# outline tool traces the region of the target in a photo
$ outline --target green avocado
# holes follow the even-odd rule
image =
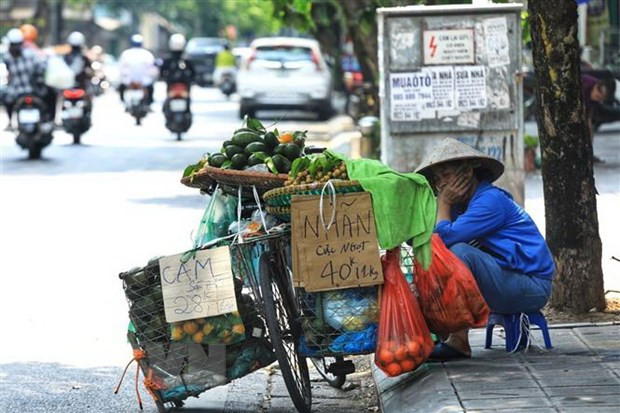
[[[272,158],[274,165],[279,173],[287,173],[290,171],[291,167],[291,162],[284,156],[279,154],[275,154]]]
[[[226,147],[233,144],[231,140],[227,140],[223,142],[222,147]]]
[[[219,153],[215,153],[211,155],[210,155],[208,159],[208,164],[211,166],[220,168],[224,162],[228,159],[224,154]]]
[[[243,132],[238,132],[233,135],[232,140],[232,144],[245,148],[249,144],[253,142],[258,142],[262,140],[259,134],[255,132],[249,131],[241,131]]]
[[[265,134],[263,138],[265,144],[271,148],[274,148],[279,145],[279,142],[277,137],[274,132],[269,131]]]
[[[297,144],[293,143],[290,143],[285,146],[284,150],[284,154],[291,162],[295,159],[300,157],[302,150]]]
[[[237,169],[239,170],[244,168],[247,164],[248,159],[246,155],[242,153],[239,153],[234,155],[231,159],[231,165],[233,169]]]
[[[224,148],[224,151],[226,155],[229,159],[233,157],[236,153],[241,153],[245,150],[241,147],[233,144],[230,144]]]
[[[276,154],[284,155],[285,153],[286,144],[279,144],[273,149],[273,153]]]
[[[261,152],[268,152],[269,148],[262,142],[252,142],[245,147],[244,152],[248,156],[252,154],[252,153]]]

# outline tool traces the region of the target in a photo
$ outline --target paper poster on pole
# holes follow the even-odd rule
[[[294,196],[292,200],[291,219],[293,236],[296,241],[292,246],[293,268],[297,268],[296,283],[301,282],[307,291],[320,291],[383,284],[383,278],[371,198],[368,192],[337,194],[335,204],[335,214],[329,196],[325,195],[323,203],[323,211],[324,222],[329,228],[325,228],[320,218],[320,196]],[[333,222],[329,225],[333,213]]]
[[[169,323],[219,315],[237,311],[237,307],[229,248],[224,247],[197,251],[194,257],[185,262],[181,260],[184,254],[165,257],[159,259],[161,281],[166,321]]]
[[[423,57],[424,65],[430,65],[441,64],[445,65],[462,64],[471,64],[475,62],[474,33],[474,29],[450,29],[448,30],[425,30],[423,33]]]
[[[422,69],[422,72],[430,76],[432,81],[432,100],[426,102],[425,107],[427,109],[440,110],[450,110],[456,107],[454,96],[455,89],[454,74],[454,70],[453,66],[438,66],[434,67],[426,67]]]
[[[418,121],[423,119],[423,111],[425,104],[433,99],[432,92],[432,80],[429,74],[421,71],[416,72],[398,73],[390,73],[391,119],[397,121]]]
[[[506,17],[498,17],[486,19],[483,21],[488,65],[490,67],[496,67],[510,64],[508,32]]]
[[[477,109],[483,109],[487,107],[486,76],[486,71],[484,66],[454,66],[455,80],[455,96],[457,108],[462,111]]]

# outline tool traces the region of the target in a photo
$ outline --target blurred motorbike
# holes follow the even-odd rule
[[[353,88],[352,92],[347,95],[347,100],[345,110],[346,114],[357,120],[365,116],[375,116],[377,108],[376,95],[376,91],[374,85],[369,82],[363,82],[362,84]]]
[[[74,88],[72,89],[67,89],[63,91],[62,122],[65,131],[73,136],[73,144],[80,144],[82,134],[89,130],[91,126],[91,115],[92,107],[90,99],[83,88]]]
[[[135,119],[137,125],[141,125],[141,120],[145,117],[149,110],[148,95],[148,90],[140,84],[133,82],[125,89],[123,98],[126,106],[126,111],[130,113]]]
[[[172,83],[169,88],[168,94],[163,106],[163,111],[166,121],[165,126],[170,131],[177,134],[177,140],[182,140],[181,134],[187,131],[190,127],[192,123],[192,116],[190,108],[190,99],[189,86],[185,83]]]
[[[224,71],[220,77],[218,86],[221,92],[228,98],[234,93],[236,92],[236,81],[235,77],[236,73],[232,71]]]
[[[49,118],[49,114],[46,106],[40,98],[32,94],[27,94],[17,99],[14,110],[17,114],[18,126],[18,134],[16,138],[17,144],[22,148],[28,150],[29,154],[29,159],[39,159],[43,148],[50,144],[53,138],[52,134],[53,130],[53,122]]]
[[[91,64],[92,72],[93,74],[90,81],[91,85],[92,92],[94,96],[99,96],[105,92],[109,88],[110,84],[107,80],[103,68],[103,64],[98,61],[93,61]]]
[[[620,75],[604,69],[593,69],[582,67],[582,75],[588,75],[604,81],[608,94],[604,102],[595,102],[595,109],[593,114],[594,130],[598,129],[602,124],[620,121]],[[535,90],[536,84],[535,74],[532,69],[523,73],[523,110],[524,120],[534,120],[537,106]]]

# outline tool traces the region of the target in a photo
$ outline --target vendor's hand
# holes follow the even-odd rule
[[[469,190],[471,178],[465,174],[461,173],[454,177],[454,179],[450,180],[440,187],[438,187],[438,202],[452,206],[459,203],[466,201]]]

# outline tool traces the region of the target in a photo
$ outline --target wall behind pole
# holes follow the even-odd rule
[[[470,145],[503,162],[505,166],[505,174],[495,183],[511,192],[518,203],[524,203],[522,88],[519,73],[521,69],[521,44],[520,5],[463,6],[419,6],[379,9],[379,55],[382,138],[382,161],[398,171],[413,171],[427,154],[445,137],[452,137]],[[401,92],[406,89],[391,77],[435,76],[434,85],[439,72],[454,69],[454,88],[465,94],[469,89],[478,94],[474,101],[454,98],[450,110],[440,108],[450,99],[437,99],[434,89],[431,101],[424,100],[424,92],[408,94],[413,109],[408,108]],[[468,45],[459,49],[448,49],[449,40],[438,44],[430,39],[446,38],[446,36],[465,38],[463,42],[454,40],[453,45]],[[502,53],[493,55],[486,48],[495,48],[499,42]],[[470,76],[479,72],[484,68],[484,81]],[[507,41],[498,41],[496,21],[500,23],[499,31]],[[457,76],[468,73],[470,78],[458,80]],[[450,52],[461,53],[460,59]]]

